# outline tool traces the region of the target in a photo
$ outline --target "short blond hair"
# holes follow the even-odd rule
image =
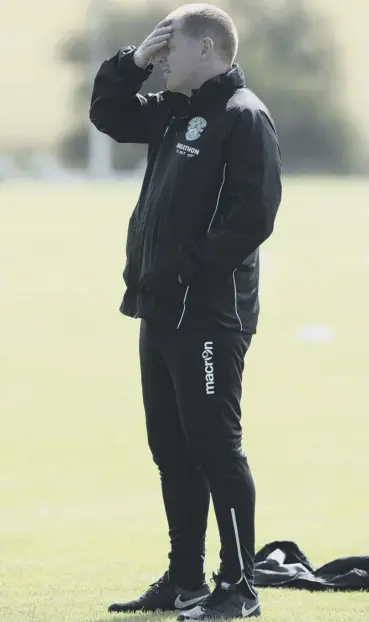
[[[193,38],[199,38],[207,35],[213,39],[216,51],[223,60],[232,64],[237,54],[238,46],[238,34],[234,23],[230,16],[222,9],[214,5],[202,3],[185,4],[174,11],[169,16],[173,18],[182,18],[183,20],[181,31],[185,34]]]

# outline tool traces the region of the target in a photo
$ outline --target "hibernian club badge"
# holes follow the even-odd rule
[[[201,117],[195,117],[189,121],[188,127],[186,135],[186,140],[191,141],[197,140],[201,135],[207,125],[207,121]]]

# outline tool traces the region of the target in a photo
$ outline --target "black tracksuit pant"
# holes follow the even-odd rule
[[[238,583],[247,592],[252,589],[254,569],[254,532],[255,488],[246,458],[241,447],[240,401],[244,357],[251,340],[251,335],[219,329],[177,330],[142,320],[140,336],[140,354],[143,395],[149,445],[160,472],[163,496],[168,523],[171,546],[169,575],[182,587],[193,588],[204,580],[205,539],[210,493],[212,497],[221,540],[220,573],[224,580]]]

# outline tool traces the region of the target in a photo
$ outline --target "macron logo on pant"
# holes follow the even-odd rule
[[[214,370],[214,345],[212,341],[209,341],[204,343],[204,349],[202,355],[204,361],[205,367],[205,372],[206,394],[208,395],[212,395],[215,393]]]

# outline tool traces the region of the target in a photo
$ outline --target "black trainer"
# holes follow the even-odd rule
[[[196,591],[191,591],[183,589],[170,581],[168,570],[158,581],[150,585],[149,589],[142,596],[135,600],[127,602],[120,602],[111,604],[108,609],[109,612],[124,612],[147,611],[153,612],[158,611],[166,611],[185,610],[191,608],[200,603],[210,594],[209,586],[205,583]]]
[[[221,580],[217,580],[216,575],[214,578],[217,584],[213,592],[199,605],[187,611],[180,614],[176,619],[180,621],[197,620],[223,620],[237,618],[243,618],[261,616],[259,597],[255,591],[255,597],[248,597],[244,595],[236,584],[231,584]]]

